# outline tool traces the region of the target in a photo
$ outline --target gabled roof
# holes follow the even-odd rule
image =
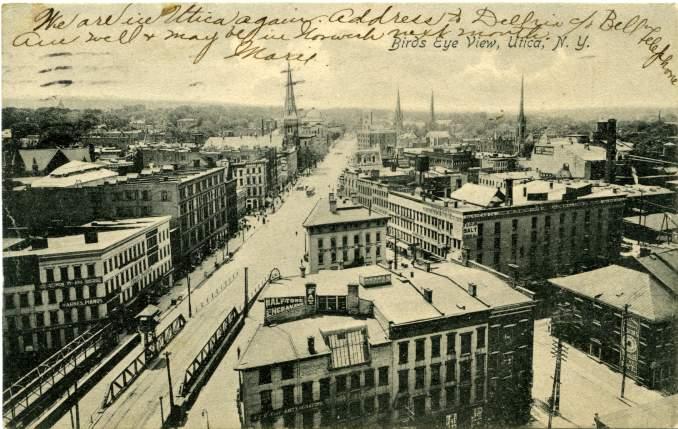
[[[654,253],[645,257],[637,258],[638,261],[647,272],[667,287],[678,297],[678,248],[659,253]]]
[[[25,171],[32,171],[33,167],[33,160],[35,160],[39,171],[44,171],[59,151],[60,150],[55,148],[53,149],[39,149],[19,150],[19,155],[24,165]]]
[[[651,321],[660,321],[673,318],[677,310],[676,297],[651,275],[631,269],[615,265],[606,267],[565,277],[561,278],[554,278],[549,280],[552,284],[590,299],[595,299],[623,311],[624,305],[629,304],[629,311]]]
[[[69,161],[93,162],[90,156],[89,148],[73,148],[71,149],[60,149],[63,154],[67,157]]]
[[[492,187],[488,187],[471,183],[467,183],[451,194],[450,198],[461,201],[465,201],[470,204],[485,207],[489,207],[498,205],[504,201],[505,197],[503,193],[497,189]]]

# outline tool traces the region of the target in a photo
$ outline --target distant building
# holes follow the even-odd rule
[[[395,130],[375,129],[362,129],[357,132],[358,149],[379,149],[382,159],[386,160],[395,157],[397,144],[397,134]]]
[[[171,284],[172,260],[170,241],[170,218],[165,216],[114,221],[98,221],[45,237],[3,240],[3,291],[4,295],[3,354],[5,358],[23,356],[27,359],[38,355],[43,357],[60,348],[95,324],[108,320],[133,316],[135,310],[146,305],[145,296],[160,293],[161,286]]]
[[[300,428],[321,427],[393,427],[399,425],[426,427],[504,427],[525,424],[530,417],[532,372],[533,300],[514,290],[502,279],[482,270],[447,263],[435,266],[436,274],[417,269],[405,272],[392,271],[376,266],[322,272],[301,278],[291,278],[282,285],[272,285],[263,293],[264,319],[245,349],[236,368],[240,380],[238,405],[242,428],[280,427]]]
[[[426,142],[429,147],[447,146],[451,143],[449,131],[430,131],[425,135]]]
[[[380,263],[385,261],[387,216],[362,207],[345,200],[338,200],[334,194],[330,194],[328,200],[320,199],[303,224],[306,230],[307,252],[310,273],[315,273],[322,269],[330,269],[345,268],[360,265],[367,265]]]
[[[266,205],[266,200],[268,193],[267,171],[268,159],[259,159],[257,160],[230,163],[229,167],[232,168],[237,187],[245,190],[246,196],[246,210],[262,210]]]
[[[187,130],[196,127],[198,123],[197,119],[193,118],[183,118],[177,120],[177,127],[181,130]]]
[[[91,162],[92,160],[88,148],[66,149],[54,148],[52,149],[39,149],[25,150],[21,149],[15,152],[11,165],[11,175],[15,177],[30,176],[43,176],[48,174],[57,168],[71,161]]]
[[[31,188],[64,188],[90,186],[98,186],[104,183],[108,179],[118,176],[118,173],[110,170],[99,164],[89,162],[75,161],[71,161],[55,169],[47,175],[31,182]]]
[[[226,185],[229,181],[225,167],[206,169],[162,170],[145,169],[139,174],[132,174],[109,181],[102,187],[98,188],[101,193],[101,205],[109,215],[118,218],[165,215],[171,215],[171,235],[175,267],[184,267],[192,261],[197,262],[212,249],[222,246],[230,233],[228,229],[229,219],[228,201],[233,201],[233,197],[227,195],[228,189],[231,193],[236,190]]]
[[[557,288],[556,298],[561,307],[571,312],[567,326],[563,330],[564,339],[591,356],[618,371],[622,371],[626,352],[626,375],[639,383],[653,389],[666,390],[674,393],[678,392],[678,353],[675,342],[677,332],[676,310],[678,306],[678,249],[653,254],[638,259],[638,270],[613,265],[567,277],[549,279],[550,283]]]

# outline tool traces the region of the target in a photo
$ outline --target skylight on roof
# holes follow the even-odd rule
[[[336,369],[366,363],[369,359],[369,345],[367,339],[367,328],[364,326],[347,330],[339,331],[335,331],[326,335],[325,340],[328,345],[331,352],[331,368]]]

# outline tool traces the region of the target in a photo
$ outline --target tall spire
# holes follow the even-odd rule
[[[526,136],[526,120],[524,112],[524,74],[521,77],[521,88],[520,99],[519,112],[517,120],[517,130],[516,137],[519,148],[524,144]]]
[[[403,127],[403,116],[401,108],[400,96],[399,92],[399,88],[398,87],[397,94],[397,98],[395,114],[394,123],[397,132],[401,131]]]
[[[434,126],[436,122],[435,116],[434,99],[434,93],[435,92],[431,91],[430,108],[430,120],[431,126]]]
[[[286,96],[284,106],[284,114],[285,118],[292,117],[297,118],[297,110],[295,98],[294,93],[294,83],[292,79],[292,74],[289,62],[288,61],[287,67],[287,71]]]
[[[293,81],[289,61],[287,65],[287,70],[281,72],[287,74],[286,85],[286,95],[284,103],[283,121],[284,133],[284,145],[289,146],[298,146],[298,135],[299,121],[295,98],[294,91],[294,85],[303,81]]]

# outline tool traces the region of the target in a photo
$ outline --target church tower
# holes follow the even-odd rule
[[[516,141],[519,150],[524,145],[526,137],[526,120],[524,112],[524,76],[521,76],[521,86],[520,101],[519,112],[517,120]]]
[[[397,97],[395,113],[394,122],[394,126],[398,135],[403,129],[403,114],[401,108],[399,89],[398,89],[397,93]]]
[[[284,103],[283,121],[284,135],[284,146],[298,146],[299,142],[299,121],[294,92],[294,85],[300,82],[293,81],[292,74],[289,62],[288,63],[287,70],[282,72],[287,74],[286,89],[286,95]]]
[[[431,129],[435,128],[436,124],[435,112],[434,103],[434,94],[432,90],[431,92],[430,105],[430,125]]]

